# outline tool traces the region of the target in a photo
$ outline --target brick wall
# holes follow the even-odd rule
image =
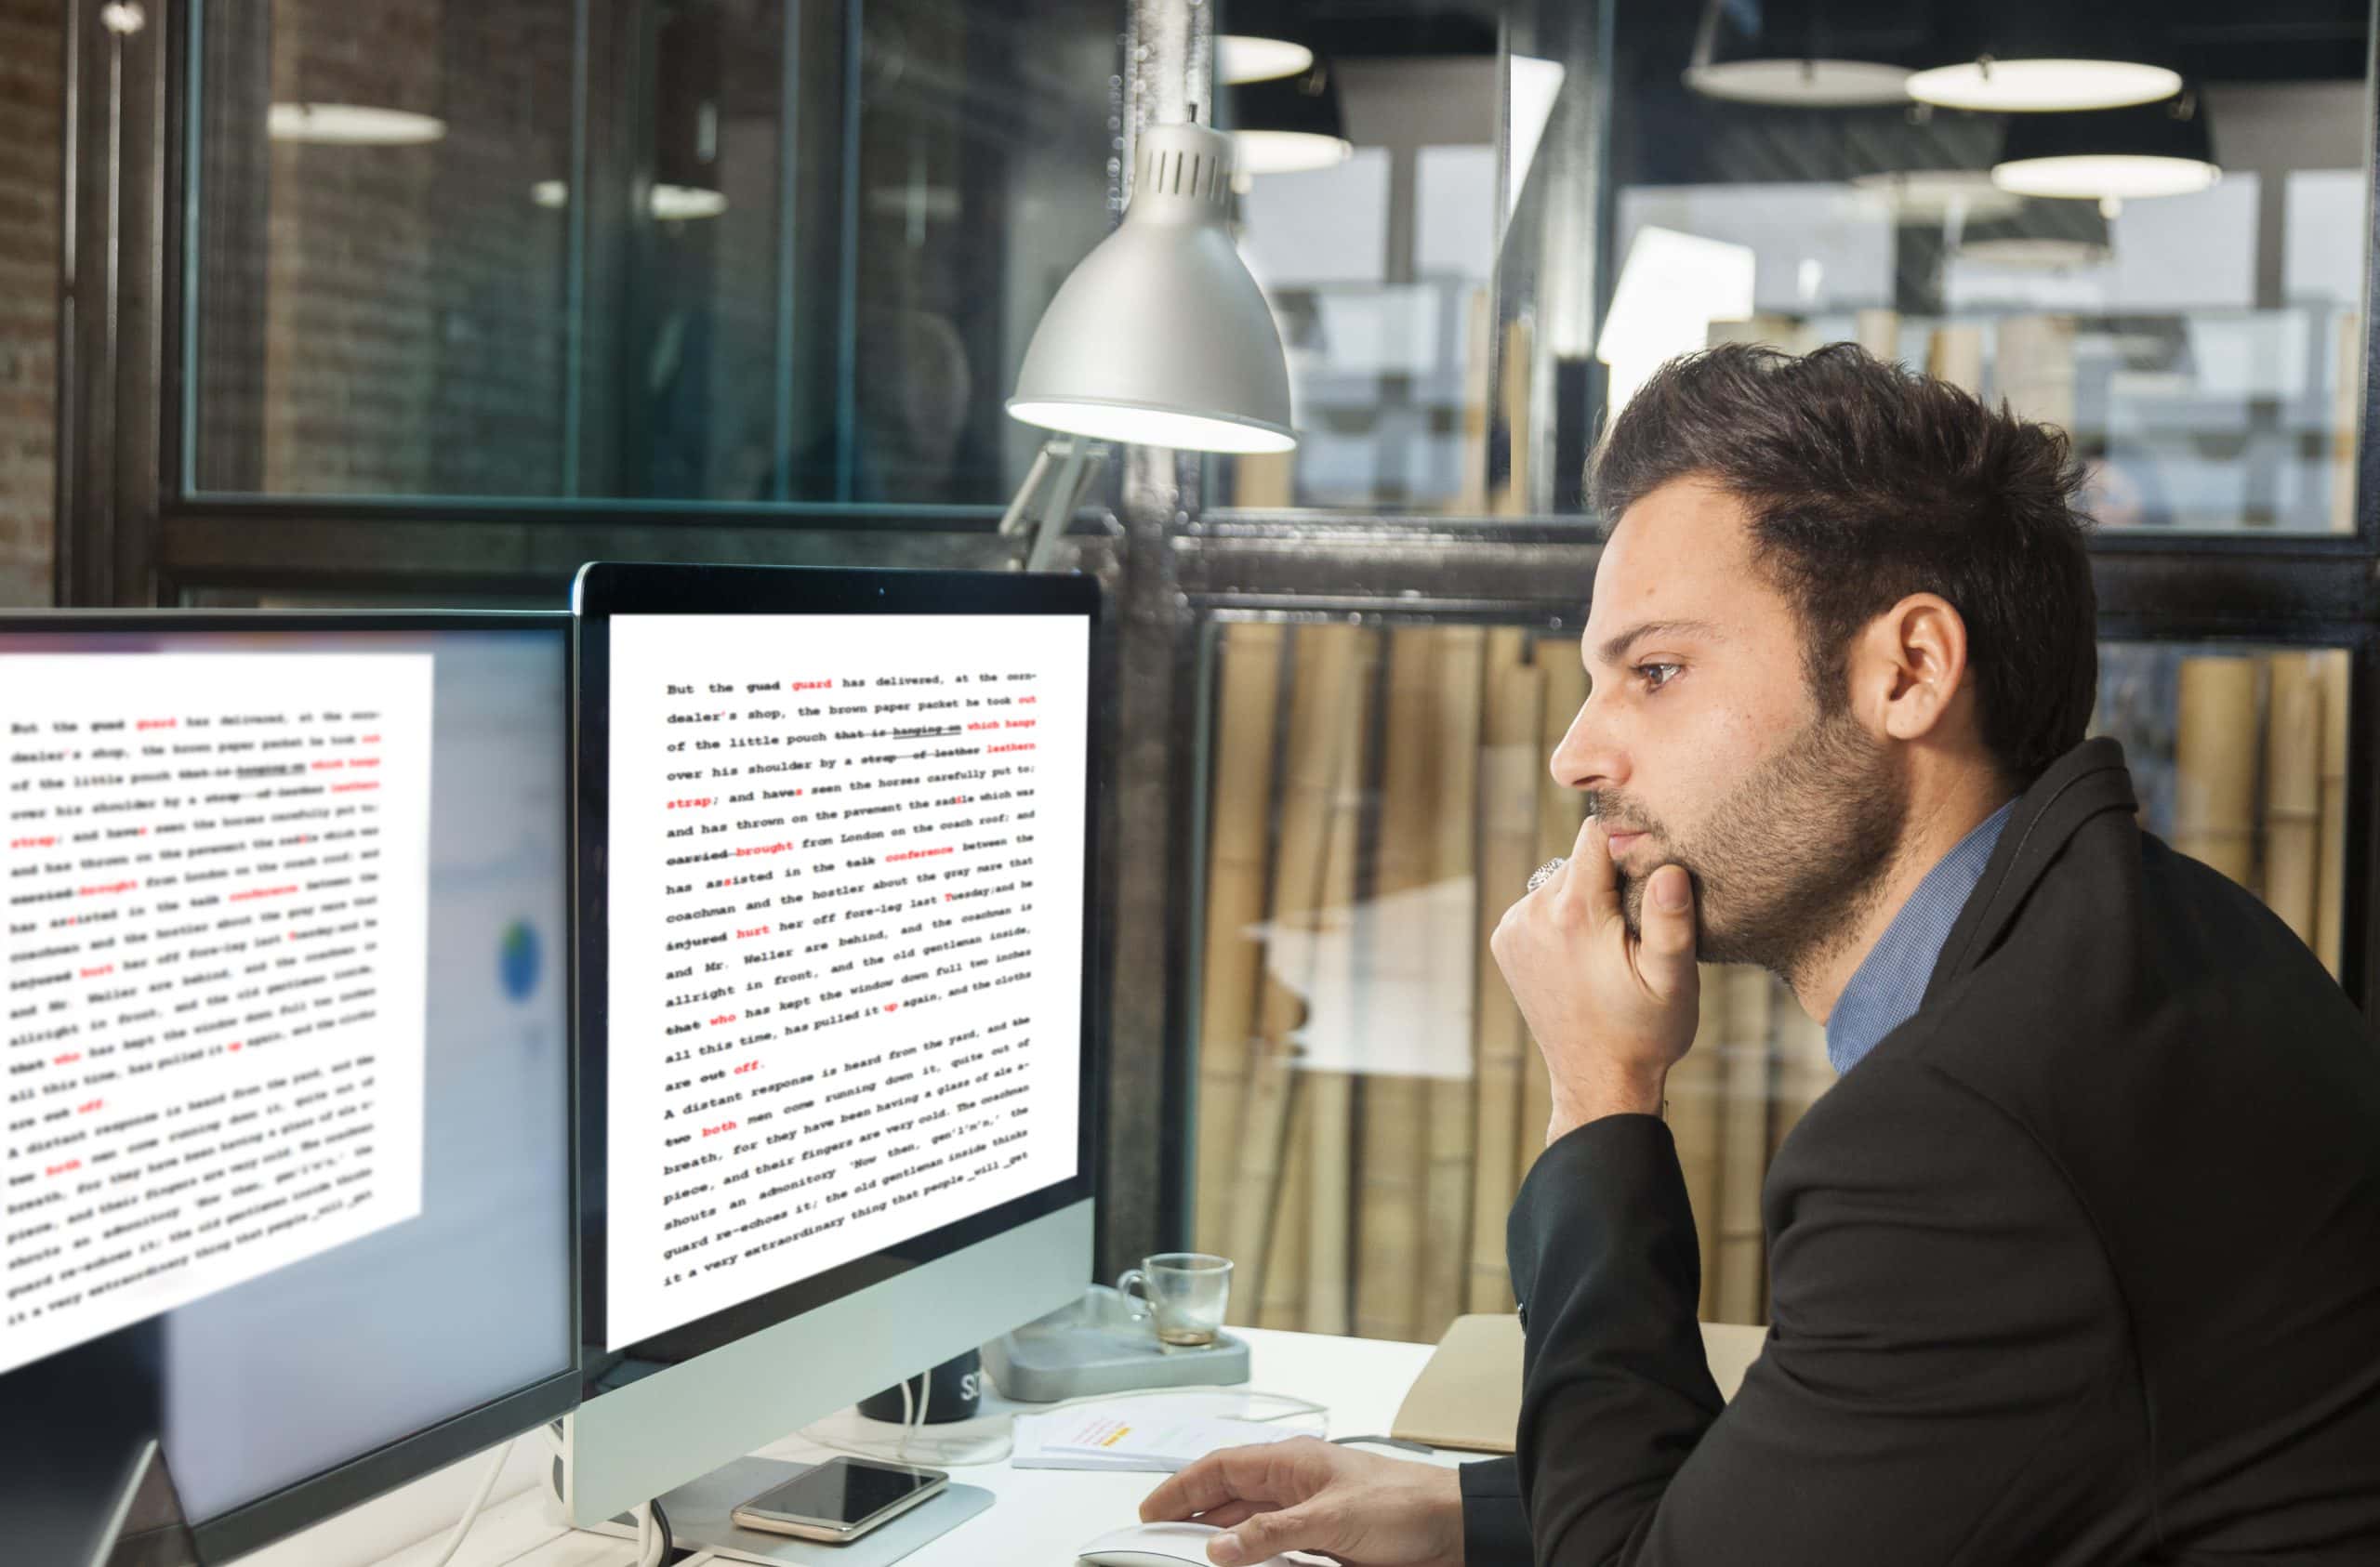
[[[0,0],[0,606],[45,605],[52,601],[57,303],[60,220],[62,0]]]

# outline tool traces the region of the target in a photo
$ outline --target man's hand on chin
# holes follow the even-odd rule
[[[1663,865],[1648,877],[1640,917],[1641,937],[1628,933],[1617,872],[1602,823],[1592,816],[1583,824],[1570,859],[1548,881],[1509,909],[1491,938],[1491,949],[1549,1068],[1554,1107],[1548,1142],[1592,1120],[1617,1113],[1660,1114],[1667,1072],[1692,1043],[1699,1009],[1695,908],[1691,882],[1682,866]]]
[[[1144,1522],[1195,1520],[1228,1530],[1209,1541],[1209,1556],[1221,1567],[1244,1567],[1290,1550],[1324,1554],[1350,1567],[1463,1567],[1462,1506],[1456,1468],[1387,1458],[1308,1438],[1226,1451],[1200,1459],[1166,1481],[1141,1504]]]

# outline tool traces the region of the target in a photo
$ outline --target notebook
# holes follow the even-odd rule
[[[1501,1454],[1514,1452],[1521,1397],[1524,1337],[1517,1315],[1475,1314],[1460,1317],[1453,1323],[1406,1397],[1392,1426],[1392,1436],[1440,1448]],[[1765,1341],[1766,1329],[1755,1325],[1701,1323],[1706,1356],[1723,1398],[1732,1398]]]

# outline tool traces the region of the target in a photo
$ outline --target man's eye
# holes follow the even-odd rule
[[[1636,665],[1636,671],[1644,679],[1648,690],[1658,691],[1667,684],[1683,666],[1675,664],[1649,663]]]

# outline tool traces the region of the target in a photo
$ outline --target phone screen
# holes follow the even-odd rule
[[[744,1503],[742,1509],[849,1524],[857,1523],[887,1507],[942,1482],[943,1477],[931,1473],[894,1468],[837,1458]]]

